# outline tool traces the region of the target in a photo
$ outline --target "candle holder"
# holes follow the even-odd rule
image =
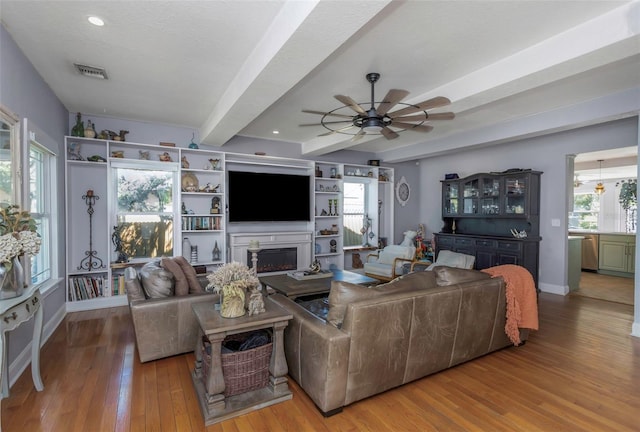
[[[101,269],[106,267],[101,259],[97,255],[97,251],[93,250],[92,239],[92,219],[94,212],[94,206],[96,201],[99,200],[99,196],[95,195],[93,190],[89,189],[82,197],[88,207],[87,212],[89,216],[89,250],[85,251],[85,257],[81,260],[80,264],[77,268],[77,270],[87,270],[89,271],[97,269]]]

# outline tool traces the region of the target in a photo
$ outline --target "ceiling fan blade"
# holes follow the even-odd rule
[[[351,140],[352,142],[360,140],[366,133],[365,131],[361,129],[357,134],[355,134]]]
[[[350,97],[342,95],[335,95],[334,97],[339,101],[345,105],[350,107],[351,109],[360,114],[366,114],[366,111]]]
[[[451,103],[449,99],[445,97],[439,96],[420,103],[399,110],[389,114],[389,117],[394,118],[400,116],[414,113],[419,111],[423,111],[447,105]]]
[[[395,132],[386,126],[381,129],[381,134],[386,138],[389,140],[397,138],[399,135]]]
[[[355,126],[353,125],[350,125],[334,130],[318,135],[318,137],[333,135],[333,134],[342,132],[351,128]]]
[[[438,113],[428,114],[426,117],[424,114],[411,116],[393,117],[393,120],[404,122],[412,122],[416,121],[418,122],[422,121],[439,120],[451,120],[455,118],[455,114],[451,112],[444,113]]]
[[[378,115],[383,116],[392,108],[409,94],[409,92],[405,90],[391,89],[385,96],[383,100],[378,107],[376,111],[377,111]]]
[[[342,114],[341,114],[326,112],[311,110],[301,110],[303,111],[301,112],[321,115],[338,117],[347,118],[351,119],[353,116]]]
[[[300,124],[299,126],[303,127],[310,126],[320,126],[323,124],[332,124],[345,123],[349,123],[352,121],[350,120],[343,120],[341,121],[335,121],[320,123],[316,123]]]
[[[417,125],[409,123],[397,122],[393,121],[391,125],[393,127],[403,128],[404,129],[417,131],[422,132],[429,132],[433,130],[433,126],[429,125]]]

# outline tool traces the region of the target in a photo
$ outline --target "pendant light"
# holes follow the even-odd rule
[[[600,179],[595,188],[594,192],[599,195],[603,194],[605,192],[605,188],[602,182],[602,173],[601,175],[602,164],[603,160],[598,160],[599,164],[599,170],[600,172],[599,177]]]

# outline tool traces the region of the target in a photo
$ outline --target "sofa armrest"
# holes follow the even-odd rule
[[[369,259],[373,257],[374,258],[376,259],[376,262],[379,258],[379,253],[372,253],[367,255],[366,262],[370,262]]]
[[[200,302],[210,303],[212,308],[219,299],[218,294],[203,293],[177,297],[155,298],[130,301],[129,305],[135,333],[138,353],[141,362],[153,360],[187,352],[193,351],[196,345],[198,330],[198,325],[192,310],[192,304]]]
[[[326,414],[339,410],[344,406],[348,373],[349,353],[351,340],[350,336],[316,316],[292,300],[279,294],[273,294],[271,299],[292,314],[293,318],[285,330],[285,351],[290,375],[304,390],[318,407],[322,411]]]

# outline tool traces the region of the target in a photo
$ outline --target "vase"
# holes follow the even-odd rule
[[[0,263],[0,299],[5,299],[17,297],[23,294],[25,285],[25,274],[21,262],[17,256],[12,258],[11,263]]]
[[[221,304],[220,309],[220,313],[223,318],[236,318],[245,315],[245,299],[244,295],[224,295],[224,289],[220,291],[220,300]]]

